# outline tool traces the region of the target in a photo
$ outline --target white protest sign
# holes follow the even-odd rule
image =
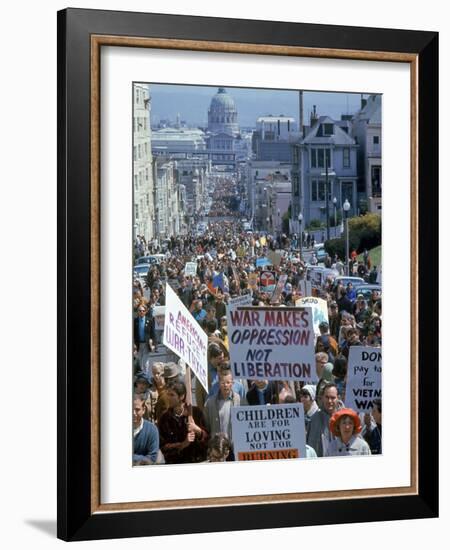
[[[311,309],[307,309],[283,307],[239,307],[227,311],[227,318],[228,336],[231,365],[235,378],[265,379],[276,380],[299,380],[309,383],[317,382],[315,367],[314,342],[314,336]]]
[[[283,291],[288,278],[287,274],[281,274],[277,282],[275,289],[271,297],[270,302],[272,304],[276,304],[280,299],[281,295]]]
[[[274,266],[278,266],[280,265],[282,261],[282,257],[280,253],[273,251],[269,251],[267,255],[269,259]]]
[[[229,299],[228,306],[229,309],[234,309],[238,307],[239,306],[248,306],[252,305],[253,298],[250,294],[246,294],[244,295],[243,295],[232,298]]]
[[[184,272],[185,276],[196,276],[197,270],[197,262],[187,262],[185,265],[185,267]]]
[[[297,403],[295,404],[233,407],[231,411],[232,431],[235,457],[237,461],[300,458],[304,458],[306,454],[304,416],[303,405]]]
[[[154,306],[152,310],[152,315],[154,319],[155,324],[154,327],[156,331],[163,331],[164,329],[165,317],[165,306]]]
[[[313,314],[313,318],[314,332],[316,335],[320,335],[319,324],[322,322],[328,322],[328,310],[327,301],[320,298],[312,297],[310,296],[297,299],[294,305],[301,307],[311,307]]]
[[[345,406],[353,409],[358,412],[369,412],[373,406],[373,399],[377,398],[381,398],[382,392],[381,388],[382,360],[382,352],[381,348],[361,346],[351,346],[349,349],[349,354],[345,400]]]
[[[208,339],[206,334],[169,285],[166,285],[166,311],[164,327],[163,344],[175,353],[189,365],[206,391],[208,391],[207,370],[207,353]]]

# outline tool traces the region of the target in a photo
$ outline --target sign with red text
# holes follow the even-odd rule
[[[304,416],[303,405],[298,403],[294,404],[232,407],[231,412],[232,431],[235,457],[237,461],[285,459],[294,458],[304,458],[306,454]]]
[[[166,299],[163,344],[171,350],[189,365],[199,381],[208,393],[207,366],[207,353],[208,339],[206,334],[169,285],[166,285]]]
[[[231,362],[231,367],[236,378],[253,379],[284,380],[296,380],[312,383],[318,382],[315,369],[314,336],[312,314],[310,309],[283,307],[239,307],[227,311],[227,322],[229,347]]]

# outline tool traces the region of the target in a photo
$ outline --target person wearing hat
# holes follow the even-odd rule
[[[325,451],[324,456],[338,456],[361,455],[371,455],[369,444],[359,435],[362,429],[361,423],[358,415],[353,409],[347,408],[342,408],[334,413],[330,420],[330,431],[335,438],[330,442]]]
[[[316,389],[314,385],[305,385],[300,389],[299,396],[300,402],[303,404],[304,412],[305,428],[307,429],[313,415],[317,412],[319,408],[315,400],[316,393]]]
[[[183,382],[183,377],[181,373],[181,367],[174,362],[169,362],[164,365],[164,378],[167,385],[177,382]]]

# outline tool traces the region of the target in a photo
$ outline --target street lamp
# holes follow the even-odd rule
[[[334,197],[332,203],[333,201],[334,211],[334,219],[335,235],[335,239],[337,236],[337,199],[338,198]]]
[[[303,216],[301,212],[298,215],[299,230],[300,248],[300,260],[302,260],[302,253],[303,243],[302,226]]]
[[[270,228],[269,224],[270,222],[270,218],[268,217],[267,216],[266,221],[267,232],[270,233]]]
[[[330,238],[330,231],[329,208],[329,176],[334,176],[337,174],[333,171],[329,171],[328,162],[328,158],[325,152],[325,173],[321,173],[321,176],[325,176],[325,182],[326,204],[326,211],[327,233],[327,240],[331,239]]]
[[[282,232],[280,217],[280,213],[281,213],[279,208],[278,207],[277,214],[277,224],[279,233],[283,233]]]
[[[346,274],[348,277],[349,273],[349,238],[348,217],[348,213],[350,209],[350,204],[348,200],[349,199],[346,199],[343,205],[344,214],[345,218],[346,243],[346,260],[345,264],[346,268]]]

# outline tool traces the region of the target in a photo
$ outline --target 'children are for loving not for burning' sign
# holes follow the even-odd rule
[[[232,429],[235,455],[237,461],[254,460],[286,459],[291,458],[302,458],[306,456],[304,415],[303,406],[297,403],[295,404],[232,407],[231,412]]]

